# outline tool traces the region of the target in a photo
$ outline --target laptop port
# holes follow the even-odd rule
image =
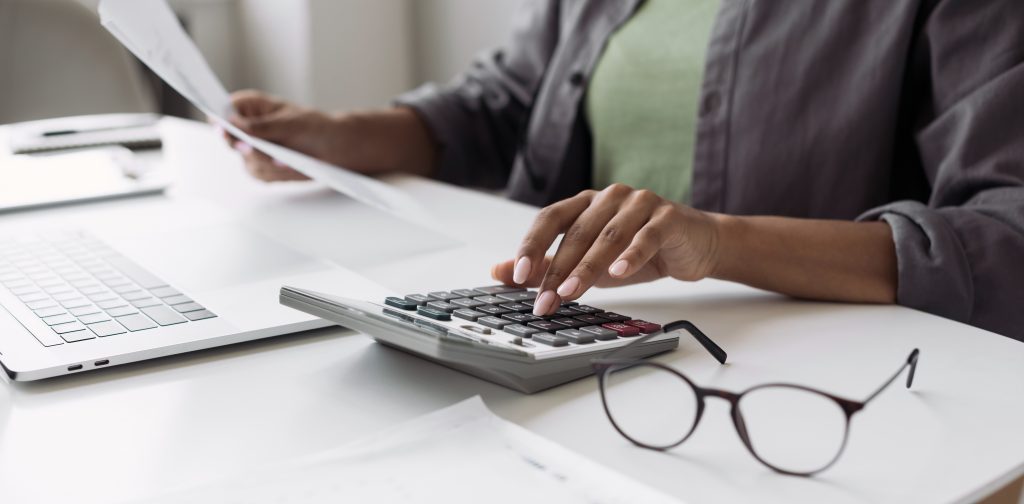
[[[109,360],[104,359],[104,360],[95,361],[94,364],[94,366],[103,366],[109,364]]]
[[[75,371],[80,370],[83,368],[82,364],[75,364],[77,365],[72,365],[67,368],[69,372],[70,371]]]

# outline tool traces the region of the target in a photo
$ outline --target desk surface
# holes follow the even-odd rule
[[[731,364],[720,366],[685,338],[678,351],[657,359],[680,368],[700,384],[737,390],[770,380],[803,383],[855,398],[867,396],[915,346],[923,352],[913,392],[894,386],[854,418],[849,445],[842,459],[830,470],[812,479],[779,476],[758,464],[741,445],[723,403],[713,402],[693,438],[667,454],[637,449],[616,434],[602,413],[595,380],[589,378],[529,397],[384,347],[348,330],[327,329],[35,383],[0,385],[0,502],[109,502],[135,498],[329,448],[387,426],[479,394],[495,412],[569,448],[689,502],[951,502],[976,500],[1024,473],[1024,343],[905,308],[801,302],[727,282],[662,282],[590,293],[585,300],[653,320],[692,319],[729,351]],[[169,120],[165,122],[167,160],[181,169],[181,179],[169,197],[209,199],[229,209],[253,227],[334,259],[400,292],[486,284],[489,257],[452,250],[378,260],[361,257],[355,240],[340,247],[312,240],[313,230],[331,224],[341,231],[357,211],[353,202],[309,183],[267,186],[246,178],[237,159],[204,125]],[[455,229],[474,229],[458,238],[499,258],[510,255],[536,210],[490,196],[419,179],[403,178],[394,181],[430,207],[439,220]],[[3,216],[0,233],[14,225],[162,204],[164,196]],[[381,233],[371,239],[398,239]]]

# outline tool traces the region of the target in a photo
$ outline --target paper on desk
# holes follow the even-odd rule
[[[165,81],[203,112],[215,120],[233,135],[269,156],[326,185],[363,203],[409,218],[417,219],[423,209],[410,198],[396,189],[372,178],[330,164],[298,152],[249,135],[229,123],[226,119],[234,112],[228,93],[191,40],[180,26],[173,12],[164,0],[101,0],[98,9],[103,26],[115,36],[120,42]]]
[[[157,503],[203,502],[238,503],[321,503],[354,502],[367,503],[419,502],[521,504],[533,502],[556,502],[561,504],[676,503],[680,502],[587,459],[493,414],[477,396],[330,451],[298,461],[282,464],[146,502]]]

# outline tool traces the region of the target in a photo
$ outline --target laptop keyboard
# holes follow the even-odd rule
[[[44,323],[49,327],[50,331],[33,332],[37,339],[46,347],[121,335],[214,318],[216,315],[96,238],[81,232],[67,232],[0,240],[0,284],[16,297]]]
[[[389,297],[384,300],[385,305],[443,322],[469,323],[474,332],[483,335],[500,335],[513,344],[530,346],[529,341],[541,347],[563,347],[579,345],[600,345],[618,340],[661,331],[661,325],[574,302],[564,302],[556,313],[546,316],[534,316],[532,312],[536,291],[500,285],[411,295],[403,297]]]

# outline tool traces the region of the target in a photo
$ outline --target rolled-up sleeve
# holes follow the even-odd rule
[[[509,43],[503,48],[486,52],[476,59],[470,68],[446,86],[426,84],[396,99],[396,104],[413,108],[428,126],[440,151],[437,177],[441,180],[461,185],[495,188],[503,187],[507,183],[525,124],[529,117],[535,94],[558,42],[560,1],[538,0],[522,6]]]
[[[924,111],[915,137],[920,158],[933,191],[927,204],[903,200],[870,210],[858,219],[882,219],[891,226],[898,264],[898,303],[1024,340],[1024,4],[1017,0],[974,3],[944,1],[934,9],[921,35],[930,78],[930,95],[920,100]]]

